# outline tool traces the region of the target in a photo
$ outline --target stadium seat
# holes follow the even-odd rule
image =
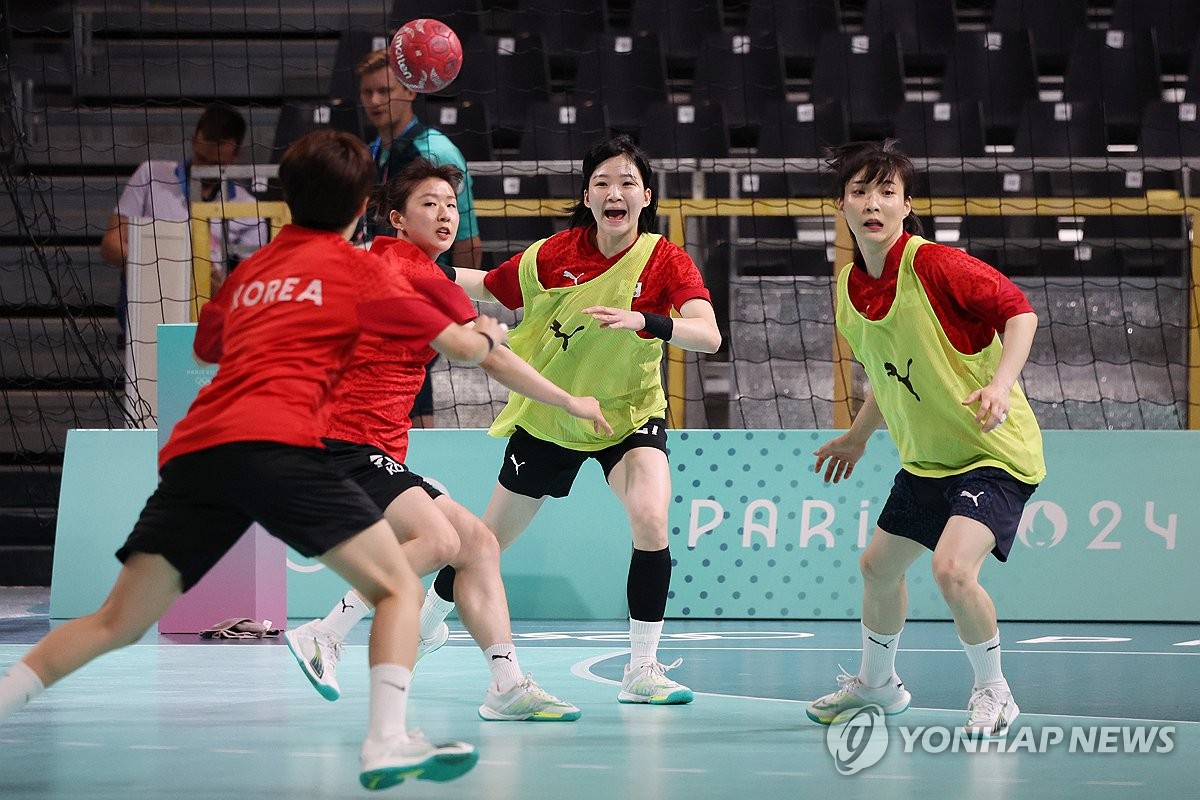
[[[959,103],[941,102],[928,103],[906,102],[900,107],[893,121],[893,134],[899,141],[899,148],[910,156],[917,158],[960,159],[982,159],[985,155],[985,138],[981,103],[977,101],[964,101]],[[973,170],[944,171],[931,169],[922,171],[930,197],[992,196],[998,193],[996,172]]]
[[[1144,107],[1148,102],[1162,99],[1162,83],[1154,30],[1085,29],[1077,31],[1065,73],[1063,99],[1069,101],[1098,101],[1104,104],[1109,131],[1109,141],[1113,143],[1134,143]]]
[[[606,106],[610,125],[618,131],[636,131],[639,127],[643,108],[648,104],[668,101],[666,66],[657,36],[652,33],[596,33],[588,38],[580,55],[579,66],[570,100],[581,105],[588,101]]]
[[[955,0],[866,0],[864,11],[864,30],[875,37],[894,32],[898,37],[906,74],[940,76],[944,70],[947,54],[958,28]]]
[[[425,122],[446,134],[460,150],[467,161],[490,161],[494,159],[494,149],[492,139],[493,128],[488,110],[485,105],[469,100],[446,102],[430,102],[421,118]]]
[[[822,37],[817,57],[814,63],[811,94],[814,102],[845,101],[850,134],[854,138],[878,138],[890,134],[892,116],[904,98],[904,70],[895,34],[875,36],[864,34],[828,33]]]
[[[840,0],[758,0],[749,4],[745,28],[751,35],[772,34],[778,37],[784,60],[786,73],[789,78],[806,80],[810,78],[822,35],[826,33],[843,33]]]
[[[1107,128],[1104,108],[1099,102],[1053,102],[1031,101],[1025,104],[1015,136],[1013,155],[1019,157],[1068,159],[1097,158],[1104,159],[1108,154]],[[1122,184],[1117,179],[1123,179],[1123,174],[1077,167],[1035,172],[1035,192],[1040,195],[1075,197],[1101,197],[1109,195]]]
[[[991,31],[958,31],[942,81],[941,99],[952,102],[979,101],[983,104],[984,123],[989,144],[1009,144],[1025,102],[1038,98],[1038,77],[1029,32],[1006,33]]]
[[[702,159],[725,158],[729,156],[729,141],[724,110],[719,103],[677,104],[673,103],[654,103],[645,107],[643,114],[643,124],[637,141],[655,159]]]
[[[1028,31],[1031,37],[1039,74],[1062,75],[1077,30],[1086,26],[1088,17],[1088,0],[995,0],[989,29],[1006,33]]]
[[[278,102],[280,98],[328,97],[337,39],[196,39],[158,40],[95,39],[88,59],[75,58],[75,99],[88,103],[139,102],[155,101],[176,104],[184,97],[192,102],[222,99],[234,102],[251,99]]]
[[[638,137],[639,145],[655,160],[678,159],[706,159],[725,158],[729,156],[729,137],[723,108],[716,103],[693,104],[656,103],[646,106],[643,113],[643,124]],[[659,175],[668,197],[690,197],[694,195],[693,173],[661,170]],[[708,175],[705,182],[707,194],[724,194],[729,180],[722,175]]]
[[[1196,38],[1191,59],[1187,70],[1184,99],[1190,102],[1200,102],[1200,36]]]
[[[1200,4],[1192,0],[1113,0],[1112,9],[1111,28],[1132,31],[1154,29],[1156,36],[1156,42],[1161,60],[1161,70],[1165,73],[1179,73],[1186,69],[1193,54],[1195,41],[1200,32]]]
[[[717,33],[707,35],[696,64],[693,97],[697,103],[714,102],[722,104],[726,113],[726,118],[738,146],[747,146],[753,142],[762,120],[762,109],[769,103],[786,100],[785,76],[778,36],[774,34]]]
[[[453,29],[462,41],[473,34],[491,31],[490,14],[482,0],[442,0],[434,5],[422,0],[394,0],[388,19],[388,31],[394,31],[410,20],[421,18],[434,18],[443,22]]]
[[[658,35],[668,72],[672,77],[689,78],[706,34],[723,32],[725,28],[723,16],[724,12],[721,0],[631,0],[630,31],[642,33],[651,32]]]
[[[552,161],[579,160],[592,143],[608,134],[608,114],[603,105],[589,101],[578,104],[555,102],[535,102],[530,106],[517,157],[523,160]]]
[[[548,101],[550,94],[550,77],[544,49],[537,35],[525,33],[518,35],[495,35],[475,34],[464,42],[463,68],[459,76],[445,91],[459,98],[487,106],[491,120],[497,127],[497,145],[516,148],[520,131],[525,123],[529,107],[533,102]]]
[[[548,175],[480,175],[476,174],[472,179],[474,197],[480,199],[539,199],[549,196]]]
[[[827,147],[846,142],[849,136],[844,105],[839,99],[820,103],[787,103],[770,104],[765,106],[756,155],[765,158],[823,158]],[[772,183],[771,188],[763,187],[759,194],[765,196],[821,197],[828,192],[828,176],[819,171],[792,171],[781,177],[765,172],[759,180]],[[784,179],[786,188],[781,191],[775,190],[774,184],[780,177]]]
[[[332,129],[350,133],[360,139],[364,134],[359,119],[357,107],[344,104],[332,104],[325,100],[293,100],[284,102],[280,109],[271,150],[271,163],[277,164],[285,151],[291,144],[306,134],[316,130]]]
[[[977,158],[984,155],[986,142],[983,129],[982,106],[979,101],[971,100],[957,103],[945,102],[906,102],[898,110],[893,121],[893,134],[900,142],[901,149],[910,156],[925,158]]]
[[[388,46],[390,39],[387,31],[377,27],[353,27],[341,32],[335,55],[330,83],[329,98],[344,104],[357,105],[359,79],[355,72],[357,66],[361,59],[370,53]]]
[[[515,33],[526,32],[538,35],[544,45],[552,79],[560,79],[569,84],[573,79],[577,70],[579,45],[593,33],[608,33],[610,29],[606,3],[591,0],[520,0],[510,25]]]
[[[1172,103],[1157,101],[1147,104],[1143,111],[1139,137],[1139,148],[1142,155],[1148,158],[1200,157],[1200,109],[1195,102]]]

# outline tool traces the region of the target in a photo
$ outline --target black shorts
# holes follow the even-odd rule
[[[323,442],[329,450],[340,473],[362,488],[380,509],[386,509],[395,498],[411,488],[420,487],[432,498],[436,499],[442,493],[418,475],[377,447],[325,438]]]
[[[497,481],[504,487],[514,493],[534,498],[567,496],[582,464],[590,458],[595,458],[601,466],[606,479],[625,454],[634,448],[649,447],[667,452],[665,419],[652,417],[640,428],[615,445],[596,451],[577,451],[538,438],[519,427],[510,437]]]
[[[237,541],[254,521],[303,555],[316,558],[382,519],[379,509],[359,487],[340,475],[326,450],[286,445],[274,442],[236,442],[178,456],[165,464],[160,472],[160,482],[144,508],[130,536],[116,554],[123,563],[135,552],[159,553],[182,574],[184,591],[192,587]]]
[[[951,516],[964,516],[986,525],[994,535],[996,544],[991,553],[1002,562],[1007,561],[1025,506],[1037,487],[1020,481],[1005,471],[995,467],[982,467],[956,475],[939,478],[918,477],[902,469],[897,473],[891,493],[879,517],[878,526],[888,533],[913,540],[933,550]]]

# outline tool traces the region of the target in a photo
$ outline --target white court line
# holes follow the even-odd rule
[[[129,745],[127,749],[134,750],[172,751],[180,749],[180,746],[166,745]]]
[[[1200,726],[1198,721],[1095,716],[1056,714],[1040,714],[1023,710],[1020,716],[1051,719],[1090,720],[1132,723],[1154,723],[1189,726]],[[620,682],[597,675],[590,670],[595,664],[614,658],[628,656],[629,650],[620,650],[587,658],[573,664],[570,670],[573,675],[592,682],[610,685],[620,685]],[[701,696],[791,704],[806,704],[812,701],[781,698],[758,697],[747,695],[694,691],[694,695]],[[948,709],[912,706],[912,710],[927,711],[939,713],[958,714],[965,713],[963,708]]]
[[[584,764],[559,764],[558,767],[566,769],[579,769],[602,770],[610,770],[614,767],[610,765]]]
[[[752,774],[760,776],[777,777],[811,777],[812,773],[802,772],[776,771],[759,771]]]

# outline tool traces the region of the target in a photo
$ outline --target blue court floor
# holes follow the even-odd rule
[[[951,734],[964,719],[971,672],[950,623],[911,623],[904,633],[897,668],[913,695],[913,707],[875,731],[854,775],[839,774],[825,729],[806,720],[803,703],[834,688],[838,665],[857,671],[860,633],[856,622],[705,622],[668,622],[660,659],[684,661],[671,675],[696,690],[696,703],[681,708],[619,705],[614,698],[628,643],[621,622],[516,622],[520,664],[548,689],[582,708],[577,723],[485,723],[475,715],[489,677],[483,658],[459,628],[447,646],[420,663],[409,709],[410,724],[434,739],[463,738],[480,748],[480,763],[470,774],[450,783],[409,782],[377,795],[418,798],[685,800],[764,798],[1188,798],[1200,795],[1200,625],[1003,623],[1004,669],[1023,711],[1003,751],[973,752]],[[22,800],[165,798],[232,800],[239,798],[360,798],[373,795],[357,785],[357,755],[367,716],[366,625],[352,637],[338,672],[344,697],[334,704],[322,700],[302,677],[282,640],[210,643],[195,637],[149,635],[136,645],[104,657],[51,689],[0,727],[0,798]],[[0,594],[0,672],[15,662],[51,626],[40,598],[9,595],[7,606]]]

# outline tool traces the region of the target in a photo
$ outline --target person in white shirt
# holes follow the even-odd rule
[[[149,160],[139,165],[122,192],[100,244],[100,256],[107,263],[124,271],[129,251],[129,224],[136,218],[187,222],[190,218],[190,201],[194,199],[206,201],[251,202],[256,198],[246,189],[233,181],[227,181],[222,193],[221,181],[213,179],[200,181],[200,198],[191,198],[190,174],[192,166],[221,166],[237,163],[246,129],[245,120],[237,110],[223,103],[213,103],[206,107],[199,120],[191,144],[193,157],[181,161]],[[215,221],[211,224],[212,249],[210,254],[215,287],[240,259],[267,242],[267,229],[262,219],[229,219],[225,224]],[[123,271],[117,318],[125,329],[126,275]]]

